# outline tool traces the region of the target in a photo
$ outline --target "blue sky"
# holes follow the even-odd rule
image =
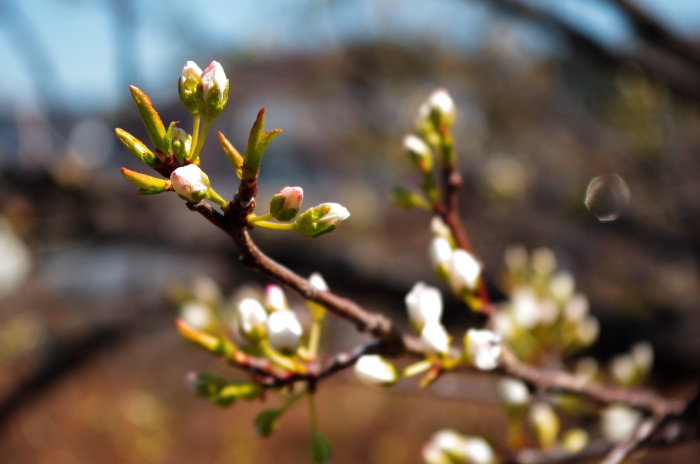
[[[0,108],[12,108],[19,104],[38,103],[47,93],[53,105],[80,113],[108,110],[123,102],[128,95],[122,88],[124,79],[134,78],[156,98],[160,87],[165,95],[172,92],[162,82],[174,82],[185,60],[194,59],[202,66],[231,50],[266,55],[294,52],[315,53],[327,51],[345,44],[387,38],[395,40],[422,41],[428,39],[445,47],[461,49],[476,46],[489,26],[490,13],[483,0],[269,0],[262,2],[251,0],[213,0],[198,3],[185,0],[131,0],[137,7],[131,27],[115,29],[113,0],[6,0],[0,9],[0,60],[5,64],[0,89]],[[622,47],[629,35],[625,23],[605,0],[526,0],[555,12],[605,43]],[[637,0],[673,28],[687,35],[700,32],[700,1],[680,0]],[[137,66],[125,76],[119,74],[119,67],[130,69],[129,59]],[[39,80],[24,78],[31,72],[39,73]]]

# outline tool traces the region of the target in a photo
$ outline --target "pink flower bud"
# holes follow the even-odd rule
[[[197,166],[193,164],[178,168],[171,174],[170,180],[174,189],[179,196],[189,201],[198,202],[205,198],[208,193],[210,183],[208,176]]]
[[[292,220],[298,214],[303,198],[303,189],[300,187],[285,187],[275,194],[270,202],[270,212],[274,218],[284,222]]]

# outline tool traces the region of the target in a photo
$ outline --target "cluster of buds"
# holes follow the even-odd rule
[[[441,195],[435,180],[435,156],[434,149],[438,153],[443,164],[453,166],[455,162],[451,136],[449,130],[456,118],[456,107],[448,92],[443,89],[438,89],[421,105],[416,118],[416,130],[421,135],[409,134],[404,137],[403,144],[403,149],[411,165],[420,173],[422,180],[422,192],[417,192],[404,188],[399,187],[394,190],[394,201],[397,206],[404,209],[415,208],[421,208],[431,210],[441,201]]]
[[[206,120],[213,120],[221,114],[228,100],[229,88],[229,82],[222,67],[218,62],[213,61],[203,72],[195,62],[189,60],[183,68],[178,84],[178,90],[181,100],[188,111],[194,115],[200,115]]]
[[[428,464],[495,464],[497,459],[491,446],[482,437],[468,436],[463,435],[453,430],[446,429],[436,432],[431,439],[423,448],[422,453],[424,461]]]
[[[429,256],[433,269],[437,276],[449,284],[455,294],[471,303],[473,308],[477,309],[481,308],[473,298],[480,283],[482,268],[481,264],[474,255],[463,249],[456,248],[451,231],[440,217],[434,216],[431,222],[431,229],[433,237],[429,246]]]
[[[505,259],[508,270],[506,285],[509,301],[500,305],[493,316],[494,328],[522,358],[534,362],[538,361],[546,351],[558,353],[562,355],[571,355],[591,345],[597,339],[599,332],[599,324],[597,319],[589,313],[589,305],[586,296],[576,291],[574,279],[570,273],[563,271],[558,271],[556,258],[551,250],[544,248],[534,250],[530,255],[522,246],[515,246],[506,250]]]

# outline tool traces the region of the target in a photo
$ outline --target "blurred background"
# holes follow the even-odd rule
[[[285,130],[265,154],[258,205],[283,186],[301,185],[307,206],[333,200],[349,208],[353,216],[333,233],[314,240],[276,231],[256,230],[252,235],[270,255],[304,275],[319,270],[335,291],[404,322],[403,297],[417,279],[437,285],[428,263],[429,217],[423,212],[394,210],[389,194],[394,186],[420,184],[400,148],[420,103],[437,87],[449,88],[459,110],[455,134],[465,186],[461,195],[463,219],[496,300],[502,298],[503,252],[509,244],[552,248],[562,269],[571,272],[601,323],[600,342],[588,352],[603,363],[638,340],[650,340],[657,354],[650,385],[673,397],[688,394],[700,370],[700,268],[700,3],[687,0],[295,0],[186,2],[179,0],[6,0],[0,3],[0,288],[0,453],[6,463],[308,463],[309,424],[305,406],[294,409],[270,439],[254,438],[252,420],[265,405],[245,403],[224,411],[192,395],[182,384],[188,370],[209,371],[245,378],[180,340],[173,324],[178,309],[168,298],[174,289],[208,276],[226,297],[242,285],[263,285],[267,282],[242,268],[229,239],[186,208],[174,194],[139,198],[118,168],[147,171],[114,137],[115,126],[147,139],[127,87],[132,84],[147,92],[163,119],[191,127],[191,118],[177,98],[176,82],[185,61],[220,61],[232,83],[228,107],[212,127],[242,149],[258,109],[267,106],[268,127]],[[410,383],[390,393],[365,389],[346,373],[324,383],[319,394],[321,428],[334,443],[337,463],[419,463],[421,446],[437,428],[450,427],[504,446],[504,413],[487,378],[470,381],[442,379],[424,393]],[[591,179],[616,173],[629,190],[629,206],[603,204],[621,217],[602,222],[583,205]],[[203,151],[203,167],[222,196],[230,197],[238,184],[214,136]],[[329,350],[347,349],[364,340],[350,326],[331,320],[326,342]],[[696,462],[697,444],[642,457],[641,462]],[[465,308],[447,298],[446,324],[455,335],[466,327]],[[611,199],[625,197],[613,187]],[[283,401],[271,395],[269,405]]]

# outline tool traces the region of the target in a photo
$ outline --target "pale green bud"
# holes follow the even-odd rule
[[[299,216],[294,224],[294,228],[302,235],[314,238],[331,231],[340,223],[351,215],[346,208],[336,203],[325,203],[308,210]]]

